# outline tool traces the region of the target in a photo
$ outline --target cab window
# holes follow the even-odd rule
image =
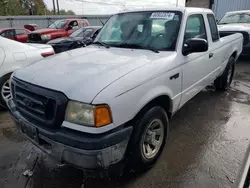
[[[195,14],[197,15],[193,15],[189,16],[187,21],[186,26],[185,32],[184,39],[185,40],[193,38],[199,38],[207,40],[207,36],[205,26],[203,15],[199,14]]]
[[[13,29],[9,30],[7,30],[1,34],[2,37],[11,38],[15,37],[15,33]]]
[[[212,39],[213,42],[215,42],[219,40],[219,35],[218,28],[216,22],[216,21],[213,14],[208,14],[207,16],[210,28]]]
[[[73,30],[77,30],[79,28],[78,23],[77,21],[72,21],[69,23],[69,27],[70,25]]]
[[[22,29],[16,29],[16,35],[27,35],[28,34],[27,31],[26,31]]]

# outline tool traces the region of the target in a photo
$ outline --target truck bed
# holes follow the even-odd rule
[[[220,36],[221,38],[231,35],[238,33],[241,33],[242,34],[244,39],[243,44],[243,46],[249,43],[249,36],[248,32],[242,31],[219,31]]]

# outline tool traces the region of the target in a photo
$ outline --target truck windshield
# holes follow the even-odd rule
[[[174,51],[175,49],[177,39],[181,22],[182,13],[177,11],[170,11],[152,12],[146,11],[144,12],[139,12],[123,13],[112,16],[109,20],[105,25],[96,39],[94,43],[99,44],[103,44],[110,47],[130,48],[141,49],[147,49],[161,51]]]
[[[220,24],[225,24],[240,23],[250,23],[250,13],[227,13],[227,14],[223,16],[219,23]]]
[[[57,21],[56,21],[49,26],[48,28],[55,29],[60,29],[64,28],[65,24],[66,26],[67,20],[59,20]]]
[[[81,28],[77,30],[70,35],[70,37],[91,37],[92,32],[93,34],[93,29],[89,28]]]

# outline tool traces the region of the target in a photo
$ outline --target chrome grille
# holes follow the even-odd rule
[[[41,124],[45,126],[49,126],[50,128],[54,128],[59,126],[63,122],[67,100],[66,96],[62,92],[55,91],[30,84],[22,81],[15,78],[12,83],[12,91],[13,99],[16,105],[17,109],[23,117],[35,124]]]
[[[41,34],[39,33],[32,33],[28,34],[28,36],[29,42],[37,42],[41,41]]]

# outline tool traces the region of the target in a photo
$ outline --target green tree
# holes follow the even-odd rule
[[[60,15],[75,15],[75,13],[71,10],[65,11],[67,10],[62,9],[59,11]],[[53,10],[47,10],[47,15],[53,15],[54,14]],[[56,13],[57,15],[57,12]]]
[[[67,13],[67,15],[75,15],[75,14],[72,10],[68,10]]]
[[[34,15],[44,15],[46,13],[47,9],[47,8],[44,2],[42,1],[44,0],[36,0],[35,2],[34,11]]]
[[[50,15],[51,13],[47,8],[43,0],[0,0],[0,16],[23,15],[28,15],[31,13],[34,15],[43,15],[48,14]]]
[[[7,15],[5,16],[14,15],[25,15],[27,13],[25,9],[21,6],[21,4],[19,0],[0,0],[0,15]]]
[[[75,13],[71,10],[65,11],[67,10],[61,9],[59,12],[60,15],[75,15]]]

